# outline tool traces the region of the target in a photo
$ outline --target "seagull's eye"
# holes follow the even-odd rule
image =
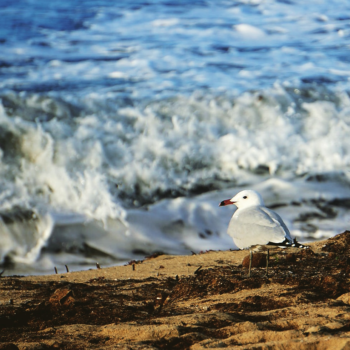
[[[243,196],[243,199],[247,199],[247,196]]]

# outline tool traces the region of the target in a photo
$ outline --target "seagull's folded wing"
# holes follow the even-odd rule
[[[249,247],[253,245],[264,245],[270,242],[275,243],[281,243],[286,239],[291,240],[288,229],[279,215],[265,207],[254,207],[240,211],[239,215],[233,215],[229,226],[228,233],[233,239],[236,245],[241,249]]]

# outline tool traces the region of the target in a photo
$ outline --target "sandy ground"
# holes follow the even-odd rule
[[[190,256],[173,256],[161,255],[123,266],[44,276],[0,277],[0,349],[215,349],[350,349],[350,232],[346,232],[328,240],[311,244],[309,249],[279,249],[270,253],[268,277],[264,267],[267,256],[256,254],[251,278],[247,278],[247,260],[242,264],[243,259],[248,255],[247,251],[208,252]]]

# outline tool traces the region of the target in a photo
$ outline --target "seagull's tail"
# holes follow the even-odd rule
[[[273,242],[269,242],[268,245],[277,246],[283,248],[293,247],[297,248],[308,249],[309,247],[310,246],[305,246],[302,244],[298,242],[297,241],[295,237],[293,240],[293,241],[286,239],[282,242],[278,243]]]
[[[294,238],[292,243],[291,246],[293,247],[307,249],[309,248],[309,246],[305,246],[302,244],[298,242],[297,242],[296,238]]]

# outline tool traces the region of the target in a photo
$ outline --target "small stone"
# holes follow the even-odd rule
[[[339,322],[332,322],[328,323],[324,326],[330,330],[334,330],[341,329],[344,325],[343,323]]]
[[[253,253],[253,257],[251,267],[265,267],[266,265],[266,256],[268,255],[261,253]],[[249,269],[250,255],[247,255],[243,260],[242,262],[242,266]]]
[[[318,333],[322,331],[323,329],[324,331],[324,327],[320,326],[313,326],[309,328],[304,332],[307,333]]]
[[[341,301],[345,304],[346,304],[350,305],[350,293],[348,293],[350,292],[346,293],[338,297],[336,300]]]
[[[49,300],[50,303],[54,305],[64,305],[66,306],[73,305],[75,301],[73,297],[72,296],[72,291],[66,288],[59,288],[61,289],[56,289],[54,293],[51,296]]]
[[[286,262],[290,264],[295,264],[296,262],[296,254],[290,253],[289,252],[286,256]]]

